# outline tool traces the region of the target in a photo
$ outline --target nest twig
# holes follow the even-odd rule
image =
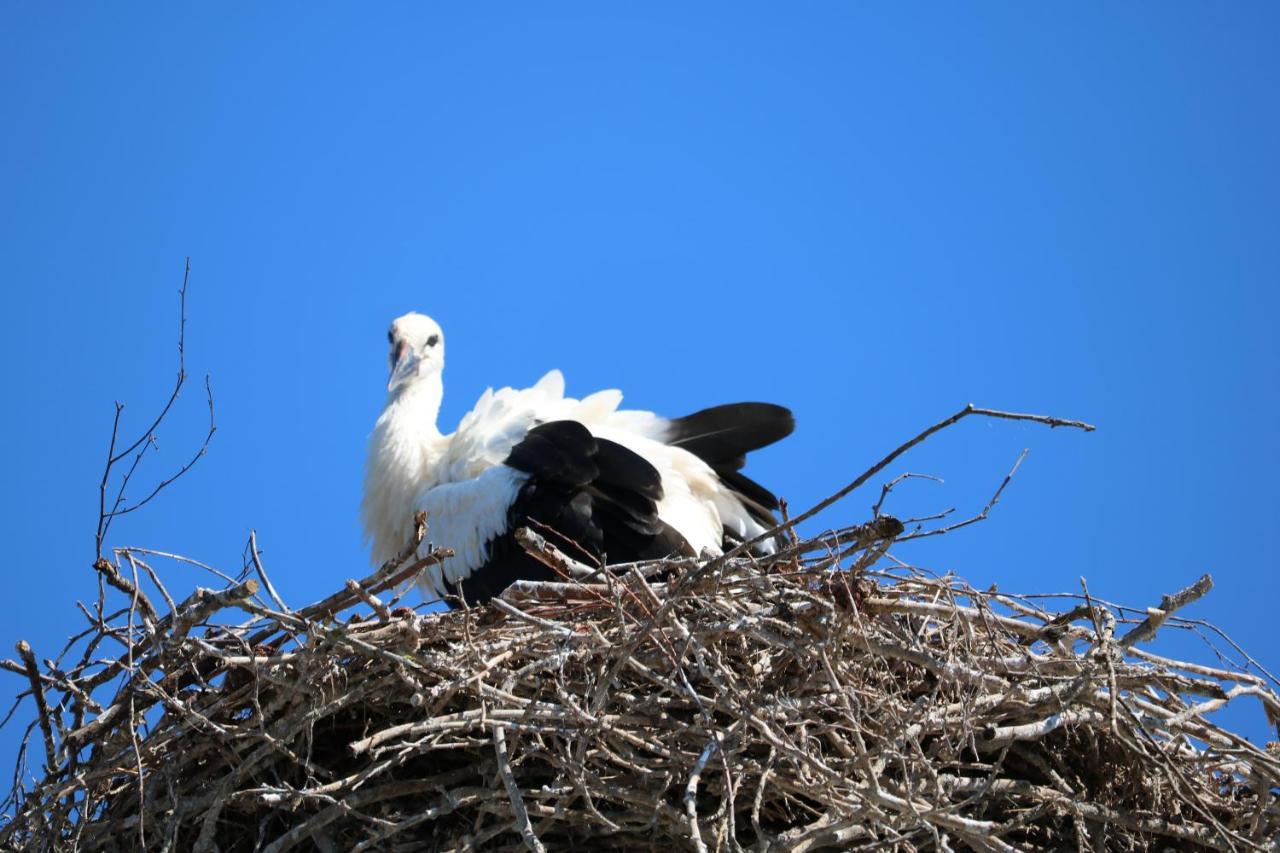
[[[610,848],[620,850],[1021,849],[1276,849],[1280,826],[1280,757],[1213,723],[1206,714],[1249,697],[1280,720],[1275,683],[1255,672],[1168,660],[1142,648],[1163,627],[1188,625],[1173,612],[1209,590],[1207,577],[1142,615],[1079,595],[1047,611],[1036,598],[975,590],[960,580],[876,562],[903,526],[881,515],[872,522],[790,545],[772,557],[640,564],[578,573],[532,531],[520,541],[566,575],[559,583],[519,583],[489,606],[425,616],[377,597],[424,568],[409,555],[311,607],[295,611],[259,599],[257,580],[197,592],[166,615],[140,607],[136,584],[115,621],[104,621],[87,643],[113,638],[129,646],[122,658],[40,670],[28,652],[9,666],[30,677],[49,764],[41,779],[17,792],[0,848],[30,850],[549,850]],[[240,624],[213,624],[227,608],[249,614]],[[114,684],[114,694],[100,704],[91,697]]]

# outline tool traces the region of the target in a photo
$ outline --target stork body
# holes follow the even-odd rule
[[[395,556],[410,538],[415,510],[426,510],[430,543],[452,549],[455,556],[429,569],[420,582],[429,599],[459,593],[471,604],[486,601],[517,579],[553,579],[550,569],[526,554],[514,539],[515,530],[529,525],[574,556],[613,563],[721,551],[726,541],[750,539],[773,527],[777,498],[740,473],[746,453],[789,435],[794,423],[787,409],[769,404],[745,403],[707,409],[684,418],[665,419],[648,412],[619,409],[621,392],[607,389],[580,400],[564,397],[564,379],[553,370],[528,389],[487,390],[452,434],[441,434],[436,423],[442,397],[443,333],[431,318],[411,313],[396,320],[391,329],[391,373],[387,403],[371,434],[362,513],[375,565]]]

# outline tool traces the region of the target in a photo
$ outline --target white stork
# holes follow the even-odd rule
[[[469,604],[486,601],[517,579],[554,579],[549,569],[523,551],[512,535],[522,526],[554,531],[567,553],[592,556],[612,563],[722,551],[726,543],[753,538],[775,525],[776,496],[740,473],[747,452],[781,440],[795,425],[788,409],[765,403],[741,403],[710,408],[682,418],[666,419],[645,411],[620,410],[621,392],[607,389],[580,400],[565,397],[563,375],[553,369],[529,389],[487,389],[453,434],[442,434],[436,424],[443,393],[444,335],[436,321],[412,312],[394,320],[389,332],[391,373],[387,401],[370,438],[361,514],[375,566],[397,554],[411,537],[415,510],[426,510],[430,543],[455,550],[455,556],[428,570],[419,583],[430,600],[461,592]]]

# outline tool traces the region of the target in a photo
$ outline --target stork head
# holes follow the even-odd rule
[[[428,316],[418,313],[408,313],[394,320],[388,333],[390,348],[390,376],[387,391],[394,392],[409,386],[420,378],[441,373],[444,363],[444,340],[442,331],[437,323]]]

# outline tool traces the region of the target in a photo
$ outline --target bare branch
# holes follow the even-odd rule
[[[253,566],[260,580],[274,603],[282,610],[287,613],[291,611],[278,594],[270,580],[262,563],[256,539],[256,531],[251,529],[248,547]]]
[[[883,485],[880,496],[872,507],[872,512],[873,516],[879,516],[882,505],[887,497],[897,485],[906,480],[911,479],[922,479],[934,482],[940,484],[944,482],[942,478],[932,475],[907,472],[899,475]]]
[[[1213,588],[1212,576],[1206,573],[1193,584],[1172,595],[1163,596],[1159,607],[1149,609],[1147,619],[1129,631],[1118,641],[1120,646],[1128,648],[1140,642],[1146,642],[1153,638],[1160,627],[1174,612],[1201,598]]]
[[[1006,412],[980,408],[968,404],[958,412],[932,425],[899,446],[848,484],[800,515],[753,538],[742,542],[719,557],[686,574],[680,582],[682,589],[687,589],[698,582],[704,577],[721,569],[727,561],[746,553],[753,547],[774,538],[786,528],[791,527],[817,515],[859,488],[898,458],[936,433],[972,415],[1002,419],[1034,422],[1054,427],[1065,426],[1092,432],[1096,427],[1083,422],[1042,415]],[[661,607],[658,613],[645,624],[647,629],[665,615]]]
[[[134,504],[119,506],[123,501],[123,490],[133,472],[132,467],[122,482],[120,495],[118,496],[117,505],[108,515],[108,522],[115,517],[133,512],[145,506],[164,489],[185,474],[205,455],[210,442],[216,431],[213,402],[209,377],[205,376],[205,384],[209,414],[209,428],[202,444],[188,462],[172,475],[162,480],[142,499]]]
[[[931,530],[910,533],[899,538],[899,543],[927,537],[941,535],[986,520],[990,512],[999,501],[1003,492],[1016,473],[1029,452],[1029,449],[1024,449],[1019,456],[990,499],[978,514],[958,522]],[[952,510],[948,510],[944,515],[950,514]],[[919,521],[930,520],[929,518],[923,518]]]
[[[190,258],[186,258],[179,298],[178,367],[174,386],[167,400],[149,427],[127,446],[118,451],[123,403],[116,402],[107,458],[99,485],[99,515],[95,535],[95,561],[103,558],[103,544],[115,518],[135,511],[146,505],[168,486],[188,472],[205,453],[216,430],[213,400],[209,376],[204,379],[209,415],[209,429],[202,444],[193,457],[174,474],[162,480],[141,500],[132,504],[126,503],[126,490],[148,450],[156,446],[157,432],[180,395],[186,381],[185,354],[186,298],[190,275]],[[111,506],[107,506],[107,491],[115,466],[132,454],[134,459],[120,477]]]
[[[353,579],[348,579],[345,585],[348,591],[352,593],[371,608],[384,621],[390,621],[392,617],[391,612],[381,600],[366,590],[357,582]]]
[[[39,668],[30,645],[23,639],[17,643],[16,649],[23,662],[32,695],[37,706],[38,720],[43,737],[46,756],[46,773],[53,774],[59,766],[53,730],[52,715],[46,699]]]

